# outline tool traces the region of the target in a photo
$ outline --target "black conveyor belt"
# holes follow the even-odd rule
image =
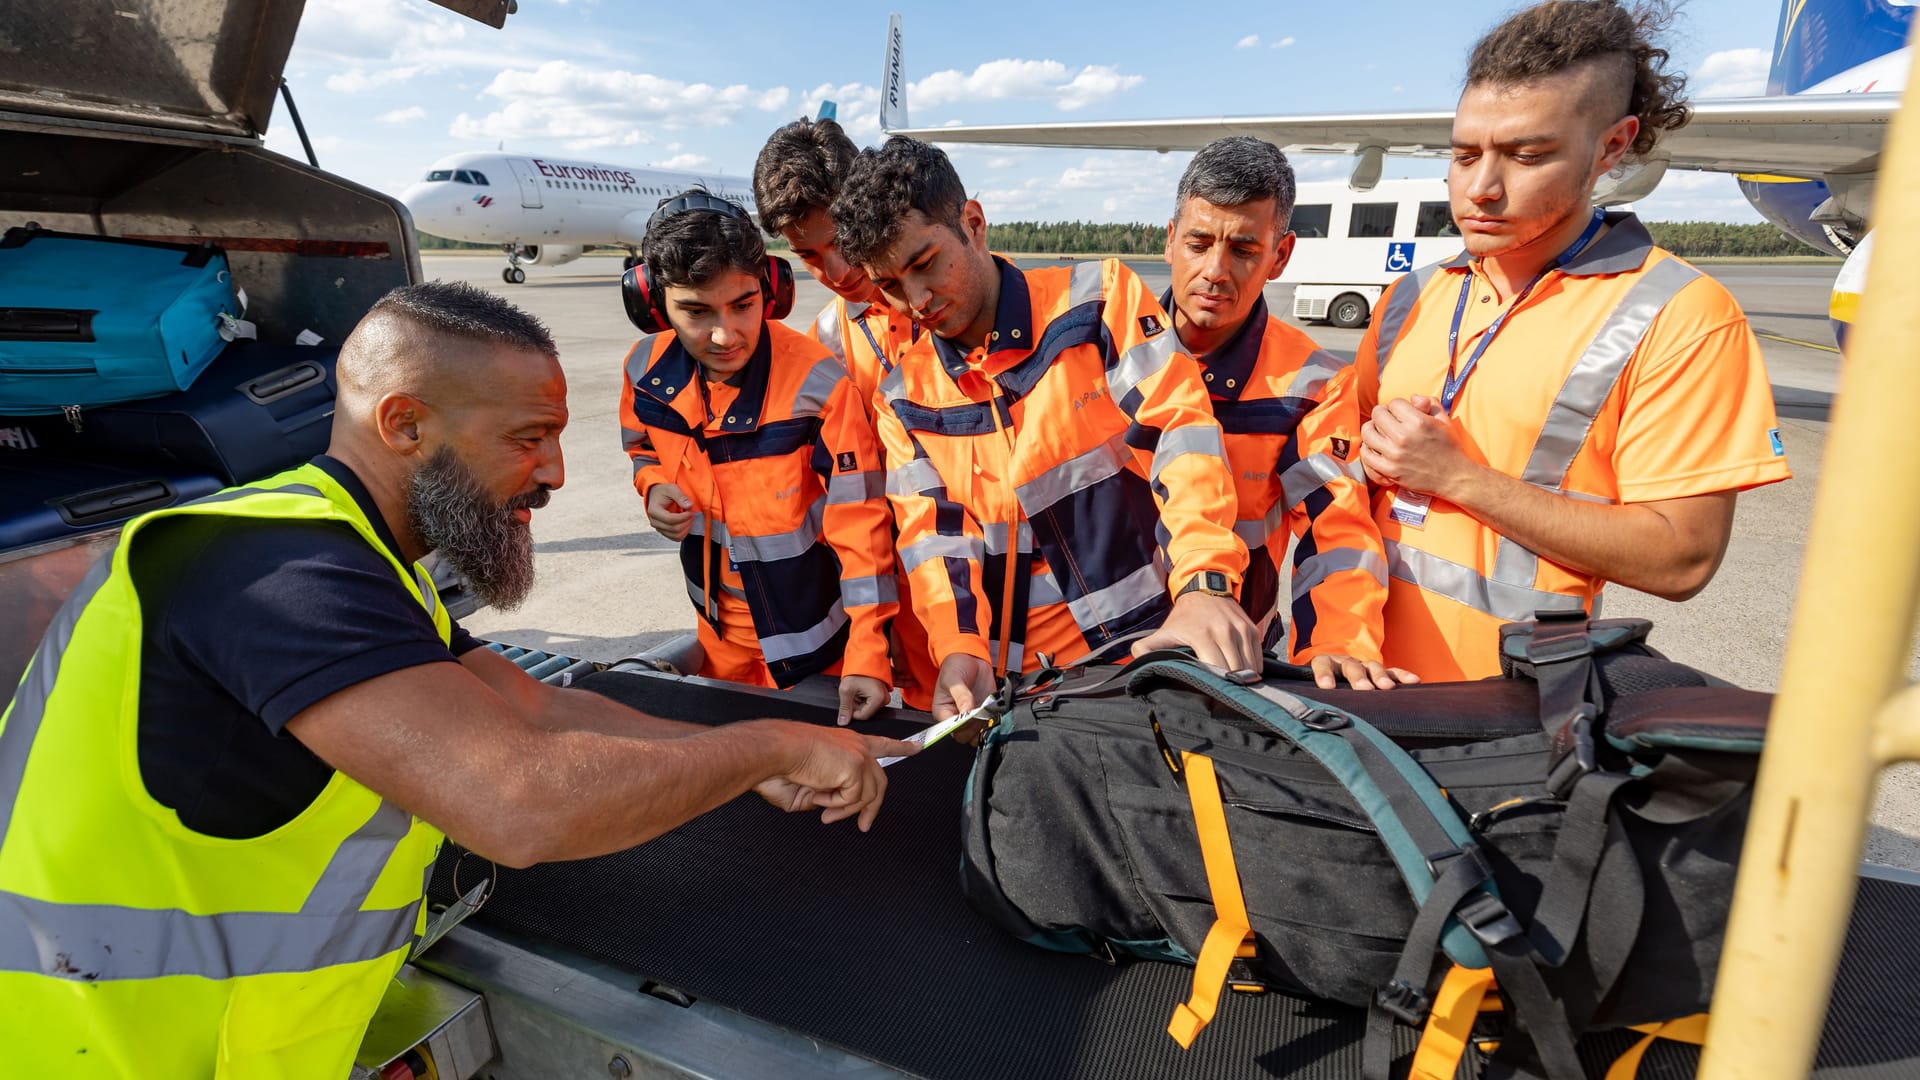
[[[958,890],[960,792],[972,757],[963,746],[941,745],[891,770],[888,798],[873,832],[862,835],[849,824],[823,828],[813,815],[783,815],[755,798],[745,797],[642,847],[602,858],[501,872],[496,891],[475,921],[546,941],[908,1072],[932,1078],[1168,1078],[1329,1080],[1359,1076],[1363,1017],[1357,1010],[1278,995],[1228,994],[1213,1025],[1184,1053],[1164,1031],[1174,1006],[1189,991],[1189,968],[1134,961],[1115,966],[1022,945],[973,913]],[[1864,878],[1816,1074],[1857,1080],[1920,1076],[1920,998],[1911,987],[1919,964],[1920,888]],[[578,684],[661,716],[713,724],[766,715],[831,724],[831,711],[804,702],[657,675],[606,672]],[[1661,1042],[1641,1068],[1644,1080],[1692,1076],[1694,1050]],[[1631,1037],[1594,1036],[1583,1049],[1595,1077]],[[450,853],[435,870],[433,897],[448,900]],[[871,730],[898,736],[914,729],[907,720],[878,720]],[[1401,1053],[1410,1053],[1413,1035],[1403,1030]],[[469,858],[462,884],[477,880]]]

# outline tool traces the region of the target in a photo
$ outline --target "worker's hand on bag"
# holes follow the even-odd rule
[[[655,483],[649,490],[646,500],[648,521],[655,530],[670,541],[681,542],[688,534],[693,515],[693,506],[689,497],[680,488],[670,483]]]
[[[791,740],[793,764],[779,774],[755,786],[756,793],[778,808],[792,813],[820,808],[823,825],[854,817],[861,832],[869,830],[879,811],[887,785],[885,772],[876,759],[885,756],[907,756],[918,752],[917,745],[846,730],[789,722],[776,722],[784,738]]]
[[[837,723],[844,726],[855,720],[868,720],[889,702],[891,689],[885,681],[868,676],[847,675],[840,678],[839,685],[839,707]]]
[[[1133,644],[1132,655],[1139,656],[1151,651],[1185,646],[1193,650],[1197,660],[1231,673],[1249,671],[1257,674],[1263,670],[1260,629],[1234,599],[1209,593],[1190,592],[1175,599],[1172,612],[1158,630]]]
[[[1460,481],[1476,467],[1460,443],[1460,433],[1437,400],[1418,395],[1409,398],[1398,398],[1375,407],[1361,431],[1361,460],[1371,482],[1395,486],[1409,491],[1449,498]]]
[[[993,667],[988,661],[968,654],[954,654],[944,659],[938,673],[930,712],[937,723],[972,710],[987,700],[996,690]],[[968,745],[976,745],[986,725],[976,720],[955,731],[952,737]]]
[[[1317,687],[1324,689],[1337,689],[1343,676],[1354,690],[1391,689],[1396,685],[1416,683],[1420,681],[1417,675],[1404,669],[1388,667],[1377,661],[1363,661],[1344,654],[1329,654],[1313,657],[1309,663]]]

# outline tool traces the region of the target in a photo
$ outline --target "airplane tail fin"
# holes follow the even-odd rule
[[[1906,46],[1915,11],[1909,4],[1862,3],[1857,0],[1784,0],[1769,73],[1767,91],[1768,95],[1793,94],[1808,90],[1833,77]]]
[[[883,75],[880,123],[883,131],[888,132],[909,127],[903,54],[903,39],[900,14],[890,13]]]
[[[823,100],[814,119],[816,123],[832,120],[837,120],[837,104],[830,100]]]

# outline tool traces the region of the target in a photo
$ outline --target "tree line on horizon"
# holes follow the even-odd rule
[[[1027,254],[1114,254],[1122,256],[1157,256],[1165,250],[1165,226],[1140,223],[1020,222],[988,225],[988,244],[992,250]],[[1770,223],[1740,224],[1717,222],[1646,222],[1656,243],[1682,257],[1775,257],[1813,254],[1807,247]],[[418,233],[420,250],[495,249],[496,245],[466,243]],[[779,250],[786,245],[776,239],[768,245]]]

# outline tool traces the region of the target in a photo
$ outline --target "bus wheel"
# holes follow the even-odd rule
[[[1327,308],[1327,319],[1333,326],[1349,329],[1366,326],[1369,314],[1369,307],[1366,301],[1360,294],[1346,293],[1338,296]]]

